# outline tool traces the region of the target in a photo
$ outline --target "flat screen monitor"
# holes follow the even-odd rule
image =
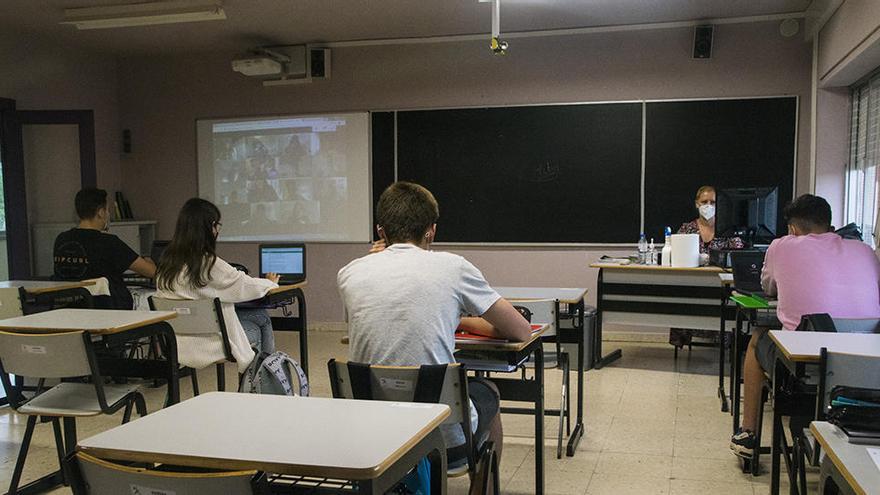
[[[260,245],[260,276],[264,278],[267,273],[277,273],[280,277],[279,284],[284,285],[299,283],[306,279],[305,245],[301,243],[293,244],[266,244]]]
[[[716,194],[716,219],[715,234],[719,237],[740,237],[749,246],[756,244],[768,244],[777,236],[778,208],[778,187],[750,187],[722,189],[718,190]]]

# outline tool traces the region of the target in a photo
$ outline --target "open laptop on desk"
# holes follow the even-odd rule
[[[288,244],[263,244],[259,246],[260,256],[259,275],[264,278],[267,273],[276,273],[280,276],[279,285],[293,285],[306,280],[306,251],[305,244],[299,243],[290,243]]]
[[[765,252],[748,250],[731,253],[732,268],[734,287],[734,291],[751,296],[757,296],[765,300],[769,298],[763,291],[761,284],[761,277],[764,261]]]

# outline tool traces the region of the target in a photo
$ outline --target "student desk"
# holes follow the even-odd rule
[[[539,300],[555,300],[555,322],[556,336],[543,338],[562,343],[572,343],[577,344],[577,361],[580,365],[577,371],[577,409],[575,427],[571,433],[566,448],[566,455],[570,457],[574,455],[584,432],[583,417],[583,404],[585,357],[584,299],[588,290],[583,288],[550,288],[528,287],[495,287],[496,291],[504,298],[512,303]],[[563,328],[560,324],[561,317],[560,304],[565,304],[569,307],[565,315],[573,320],[571,326]],[[570,416],[570,411],[545,410],[545,414],[554,415],[568,413]]]
[[[235,307],[273,309],[281,309],[283,315],[270,317],[274,331],[297,332],[299,339],[300,364],[308,377],[309,371],[308,346],[308,335],[305,297],[302,289],[307,285],[305,281],[297,284],[280,286],[269,291],[263,298],[236,305]],[[295,302],[297,309],[295,316],[290,309]]]
[[[399,481],[422,457],[431,458],[432,493],[446,493],[446,460],[445,445],[438,427],[450,413],[447,405],[406,403],[212,392],[201,395],[79,442],[77,449],[102,459],[159,463],[225,470],[259,470],[271,474],[354,480],[358,485],[358,493],[383,494]]]
[[[12,280],[8,281],[0,281],[0,288],[18,288],[23,291],[22,304],[23,309],[26,314],[39,311],[34,307],[41,301],[47,301],[51,302],[58,298],[76,296],[86,296],[86,299],[90,300],[91,296],[86,287],[95,285],[95,281],[47,281],[25,280]]]
[[[502,400],[521,402],[534,402],[534,409],[502,407],[500,412],[518,414],[535,414],[535,471],[536,495],[542,495],[544,491],[544,451],[543,447],[544,429],[544,363],[542,335],[550,326],[546,325],[541,329],[535,332],[527,342],[490,342],[475,340],[456,340],[455,347],[460,350],[481,351],[503,359],[513,366],[517,366],[530,356],[534,356],[534,380],[491,377],[487,378],[497,386]],[[467,369],[475,371],[479,374],[484,373],[479,368],[469,365]]]
[[[750,338],[751,328],[755,323],[761,321],[769,326],[778,325],[778,321],[775,317],[775,301],[770,301],[743,294],[730,290],[729,300],[735,307],[735,325],[732,335],[732,340],[730,348],[730,387],[729,391],[730,405],[734,434],[738,431],[740,423],[741,399],[741,388],[740,384],[742,377],[744,354],[748,347],[748,342]],[[766,317],[758,318],[758,311],[767,313]]]
[[[825,348],[829,351],[876,357],[880,358],[880,334],[866,334],[792,331],[770,331],[770,337],[776,345],[779,351],[773,377],[774,394],[773,429],[771,448],[771,483],[770,490],[772,495],[777,495],[779,491],[780,461],[783,454],[789,457],[782,428],[781,417],[793,415],[791,411],[808,413],[815,411],[815,400],[819,400],[815,395],[809,396],[805,394],[795,395],[786,400],[780,400],[780,386],[786,373],[796,376],[803,376],[806,365],[820,363],[821,349]],[[789,477],[792,484],[796,483],[796,473],[789,471]]]
[[[724,387],[725,363],[725,351],[727,324],[728,304],[730,296],[732,295],[734,282],[732,273],[718,273],[722,290],[720,319],[719,328],[720,332],[719,353],[719,370],[718,374],[719,382],[718,390],[717,394],[721,402],[721,412],[729,412],[729,406],[728,397]]]
[[[860,495],[880,495],[880,468],[871,458],[868,453],[867,448],[880,449],[880,446],[861,445],[849,443],[844,432],[836,426],[826,422],[811,422],[810,430],[826,454],[822,461],[819,490],[820,494],[833,492],[826,491],[829,477],[845,493],[852,493]]]
[[[179,402],[178,368],[176,342],[172,328],[166,321],[177,316],[174,312],[155,312],[120,310],[58,309],[24,316],[0,320],[0,331],[23,333],[57,333],[73,331],[86,331],[106,345],[111,345],[137,341],[144,337],[157,336],[164,339],[168,353],[167,359],[131,359],[103,356],[99,358],[98,368],[103,376],[137,377],[142,378],[159,378],[168,380],[168,405]]]
[[[598,269],[597,318],[596,343],[593,348],[595,368],[600,368],[621,357],[621,350],[616,350],[603,357],[601,348],[603,323],[627,325],[718,330],[721,313],[718,306],[724,295],[717,276],[725,270],[714,266],[691,268],[680,268],[637,264],[623,265],[604,263],[594,263],[589,266]],[[732,320],[731,315],[725,315],[726,320]],[[723,350],[723,337],[719,341]]]

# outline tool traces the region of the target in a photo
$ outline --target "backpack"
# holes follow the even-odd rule
[[[261,353],[255,357],[241,377],[239,392],[247,393],[294,396],[292,395],[309,396],[308,380],[301,366],[286,353],[278,351],[270,354]]]

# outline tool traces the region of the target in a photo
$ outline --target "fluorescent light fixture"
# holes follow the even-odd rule
[[[173,0],[97,7],[73,8],[64,10],[64,19],[60,24],[74,24],[79,30],[143,26],[216,20],[226,20],[225,12],[219,0]]]

